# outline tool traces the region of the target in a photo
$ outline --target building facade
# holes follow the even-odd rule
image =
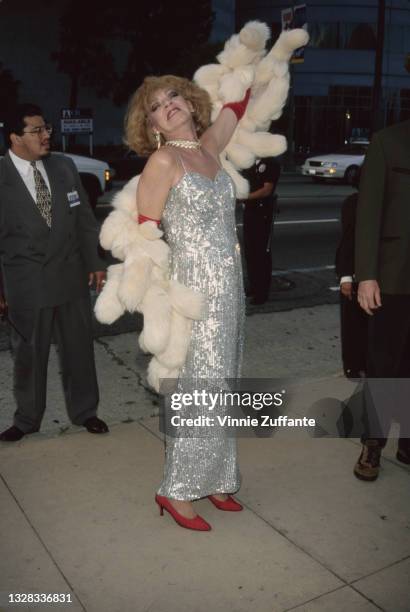
[[[303,64],[295,64],[292,68],[294,107],[291,113],[294,123],[294,150],[326,151],[341,145],[348,139],[370,135],[372,124],[372,104],[377,36],[378,0],[315,0],[306,2],[307,23],[310,37]],[[410,118],[410,2],[406,0],[386,0],[384,48],[382,78],[382,100],[383,124],[388,125]],[[236,0],[236,27],[238,28],[251,19],[259,19],[271,25],[275,39],[281,29],[281,13],[283,9],[303,3],[298,2],[271,0]]]

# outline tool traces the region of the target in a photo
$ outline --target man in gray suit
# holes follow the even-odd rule
[[[0,163],[0,312],[8,312],[12,333],[11,339],[14,358],[14,389],[17,407],[14,417],[14,425],[0,434],[0,440],[11,442],[19,440],[25,435],[39,430],[46,405],[47,366],[52,335],[55,330],[58,345],[67,410],[72,423],[86,427],[90,433],[104,433],[108,431],[106,424],[96,416],[99,395],[95,368],[89,286],[94,283],[98,292],[105,279],[105,265],[97,253],[98,236],[97,225],[73,162],[61,154],[50,155],[50,137],[52,129],[45,123],[41,109],[33,104],[20,105],[6,120],[5,131],[10,143],[10,149]]]
[[[397,406],[397,399],[406,392],[403,379],[410,379],[410,120],[375,133],[367,153],[360,182],[356,229],[355,266],[355,275],[358,282],[358,300],[364,311],[369,315],[367,367],[367,379],[391,379],[380,383],[369,381],[376,393],[373,397],[374,402],[367,401],[366,408],[368,425],[362,438],[363,449],[354,469],[355,476],[363,480],[373,481],[378,477],[381,452],[386,443],[393,410],[400,411],[398,418],[401,428],[396,458],[402,463],[410,465],[410,442],[408,397],[403,396],[405,405]],[[390,393],[383,402],[386,389]]]

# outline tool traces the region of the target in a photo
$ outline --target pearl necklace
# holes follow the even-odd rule
[[[166,146],[171,146],[179,148],[190,149],[199,150],[201,146],[201,145],[200,141],[194,140],[169,140],[165,142]]]

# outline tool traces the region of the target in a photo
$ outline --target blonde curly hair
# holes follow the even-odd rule
[[[187,79],[172,75],[165,75],[160,77],[151,76],[146,78],[130,99],[125,118],[125,126],[124,142],[130,149],[143,156],[150,155],[157,147],[153,131],[148,122],[148,114],[153,94],[160,89],[175,89],[185,100],[190,101],[194,108],[193,118],[196,126],[198,137],[209,127],[212,104],[208,93]]]

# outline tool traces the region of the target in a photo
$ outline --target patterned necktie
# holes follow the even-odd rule
[[[41,173],[38,169],[35,161],[31,161],[31,165],[33,169],[33,173],[34,177],[36,194],[36,203],[40,213],[44,219],[50,229],[51,225],[52,216],[51,207],[51,195],[46,183]]]

